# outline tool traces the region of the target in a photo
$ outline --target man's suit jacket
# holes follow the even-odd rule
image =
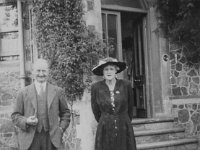
[[[12,119],[14,123],[19,129],[18,137],[20,150],[25,150],[29,148],[31,144],[36,130],[36,126],[30,126],[26,124],[26,121],[27,117],[32,116],[37,114],[37,102],[36,89],[34,84],[32,84],[28,86],[18,94],[16,103],[15,103],[13,112],[11,116]],[[49,132],[51,141],[55,147],[59,148],[62,144],[62,138],[63,132],[60,128],[60,127],[65,131],[68,126],[69,126],[70,120],[70,111],[68,108],[67,103],[63,95],[63,93],[62,89],[56,86],[47,83],[47,98],[48,106],[49,128]]]

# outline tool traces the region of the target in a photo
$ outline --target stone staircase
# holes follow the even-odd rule
[[[133,127],[135,134],[136,139],[137,147],[138,150],[198,150],[198,139],[193,137],[194,138],[190,138],[186,136],[185,129],[183,128],[177,127],[174,125],[174,121],[173,118],[151,118],[149,119],[135,119],[132,121]]]

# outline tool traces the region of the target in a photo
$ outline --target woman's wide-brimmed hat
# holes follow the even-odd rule
[[[92,69],[92,71],[95,75],[102,76],[103,76],[103,71],[104,67],[108,66],[109,65],[114,65],[118,67],[117,69],[117,73],[119,73],[124,70],[126,69],[126,64],[125,62],[121,62],[116,59],[115,59],[111,57],[107,57],[107,58],[100,60],[98,65]]]

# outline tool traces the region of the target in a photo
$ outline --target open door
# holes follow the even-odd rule
[[[135,110],[134,114],[136,118],[146,118],[147,116],[147,103],[146,94],[145,67],[145,56],[144,52],[147,46],[146,37],[147,39],[146,32],[146,17],[144,13],[125,12],[121,12],[121,16],[122,22],[121,21],[122,29],[122,38],[123,60],[127,63],[128,67],[125,77],[126,79],[131,80],[134,93],[134,97],[135,105],[134,110]]]
[[[145,78],[145,70],[144,51],[144,38],[143,18],[142,18],[139,20],[133,26],[133,51],[133,67],[134,71],[133,72],[133,82],[134,94],[136,102],[137,113],[137,117],[142,118],[146,118],[147,116],[146,96],[146,92]]]
[[[114,47],[107,52],[106,51],[107,56],[113,57],[118,59],[127,63],[128,68],[124,74],[121,74],[118,76],[130,80],[132,84],[134,95],[135,106],[134,107],[134,113],[135,117],[140,118],[146,118],[147,116],[146,94],[145,73],[145,62],[144,51],[146,43],[145,40],[146,36],[145,35],[145,27],[146,27],[144,19],[145,17],[144,13],[125,12],[119,11],[114,11],[102,10],[102,21],[103,35],[103,39]]]

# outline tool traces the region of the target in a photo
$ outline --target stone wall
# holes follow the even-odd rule
[[[195,136],[200,134],[200,103],[198,99],[194,100],[193,98],[192,102],[188,102],[185,100],[178,100],[175,102],[173,102],[172,109],[172,115],[175,119],[175,124],[178,126],[184,127],[188,136]]]
[[[175,44],[170,44],[170,56],[171,70],[170,79],[171,95],[170,95],[172,99],[181,98],[185,98],[189,97],[190,98],[192,97],[196,97],[200,96],[200,81],[199,74],[200,76],[199,64],[193,64],[190,62],[188,62],[183,54],[183,51],[188,50],[184,47],[178,46]]]
[[[77,138],[77,125],[81,124],[80,123],[80,116],[79,111],[75,110],[74,110],[72,114],[71,122],[70,125],[67,130],[63,136],[64,145],[64,149],[62,150],[81,150],[81,139],[79,138]]]
[[[85,12],[84,19],[86,22],[86,24],[91,31],[95,31],[101,34],[102,33],[102,29],[101,14],[101,0],[83,0],[84,10]]]
[[[3,150],[14,150],[17,146],[17,140],[14,130],[15,132],[15,128],[11,121],[10,116],[10,114],[12,110],[12,105],[16,97],[18,91],[20,87],[19,76],[19,61],[17,60],[11,60],[9,61],[1,61],[0,64],[0,69],[1,67],[0,74],[0,149]]]
[[[183,52],[188,50],[187,48],[176,44],[170,43],[169,47],[170,51],[170,96],[172,107],[171,109],[172,115],[175,119],[175,124],[178,126],[184,127],[186,130],[188,136],[192,136],[199,135],[200,133],[200,101],[199,103],[200,95],[200,65],[197,63],[195,64],[188,61],[187,60],[183,53]]]

